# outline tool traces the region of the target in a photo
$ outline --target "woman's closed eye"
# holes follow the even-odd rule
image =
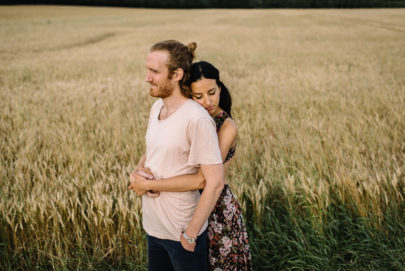
[[[217,88],[213,88],[211,89],[206,92],[208,94],[200,93],[195,93],[193,94],[193,98],[198,100],[202,99],[204,95],[213,96],[216,94]]]

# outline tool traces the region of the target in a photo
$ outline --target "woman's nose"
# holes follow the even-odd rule
[[[210,105],[211,104],[211,100],[209,96],[206,96],[205,99],[206,105]]]

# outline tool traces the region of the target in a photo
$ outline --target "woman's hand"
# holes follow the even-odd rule
[[[139,174],[141,172],[132,172],[130,176],[130,184],[128,188],[129,190],[133,190],[139,197],[143,195],[147,192],[147,189],[145,188],[147,180],[146,178]]]
[[[187,240],[183,235],[183,233],[181,233],[180,240],[182,247],[186,250],[190,252],[194,252],[196,245],[196,241],[197,237],[195,237],[195,241],[194,242],[190,244]]]
[[[147,182],[154,179],[154,178],[150,169],[146,168],[142,168],[141,170],[135,170],[131,173],[130,178],[130,183],[131,183],[128,188],[128,189],[132,190],[139,196],[141,196],[145,194],[151,197],[155,197],[159,196],[159,192],[148,191],[147,186]]]
[[[134,170],[131,174],[132,176],[132,174],[136,174],[136,173],[149,180],[153,180],[154,178],[154,177],[150,169],[145,167],[141,167],[139,168]]]

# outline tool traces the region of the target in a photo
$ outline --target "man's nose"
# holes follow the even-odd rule
[[[152,80],[152,79],[149,72],[147,72],[145,79],[146,82],[151,82]]]

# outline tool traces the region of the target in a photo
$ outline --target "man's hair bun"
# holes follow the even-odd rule
[[[187,46],[189,53],[191,54],[193,61],[196,58],[195,49],[196,51],[197,45],[195,42],[192,42],[186,45],[186,48]]]

